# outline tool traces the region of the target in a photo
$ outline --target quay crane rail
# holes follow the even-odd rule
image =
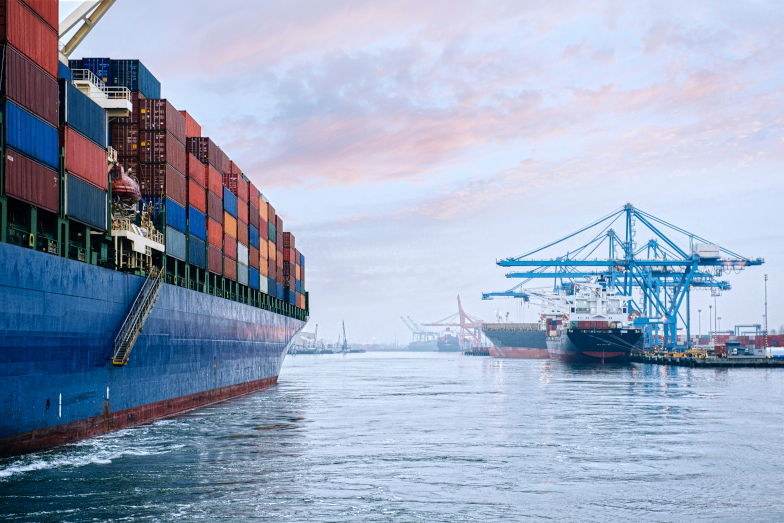
[[[607,287],[620,295],[631,297],[635,326],[643,327],[645,347],[656,346],[661,327],[664,348],[677,348],[677,327],[679,317],[687,332],[687,349],[690,345],[690,320],[689,305],[691,288],[710,289],[714,296],[731,288],[729,282],[717,279],[729,272],[739,272],[745,268],[763,264],[765,259],[744,257],[628,204],[622,207],[582,228],[557,240],[521,255],[496,261],[500,267],[522,267],[526,269],[506,273],[506,277],[524,280],[504,292],[483,293],[483,300],[498,297],[515,297],[526,301],[538,293],[524,289],[525,284],[535,279],[554,279],[554,291],[569,289],[573,285],[600,278],[607,282]],[[591,235],[589,240],[559,256],[548,259],[533,259],[534,255],[585,234]],[[650,238],[638,247],[636,240],[638,220],[647,230]],[[604,244],[608,257],[590,259]],[[623,231],[620,235],[611,227],[623,217]],[[675,241],[676,234],[686,239],[687,247]],[[685,298],[686,304],[685,318],[679,310]],[[633,289],[639,289],[640,299],[634,300]]]

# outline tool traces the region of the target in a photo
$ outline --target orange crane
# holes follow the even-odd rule
[[[459,327],[459,341],[461,350],[465,350],[465,345],[470,344],[475,348],[482,347],[482,332],[481,327],[484,322],[480,319],[465,312],[462,308],[460,296],[457,296],[458,308],[458,312],[436,322],[423,325],[427,327]]]

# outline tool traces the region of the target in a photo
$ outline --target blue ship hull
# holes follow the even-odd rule
[[[134,276],[0,242],[0,456],[30,452],[142,422],[275,384],[290,341],[306,323],[280,314],[165,283],[159,299],[133,349],[126,366],[114,366],[111,361],[115,337],[144,279]]]

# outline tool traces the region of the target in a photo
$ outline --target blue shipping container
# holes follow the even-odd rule
[[[237,196],[232,193],[228,188],[224,186],[223,189],[223,194],[224,210],[228,213],[235,218],[237,218]]]
[[[110,85],[127,87],[131,91],[137,91],[149,99],[161,99],[161,84],[139,60],[111,60],[111,68]]]
[[[186,231],[186,215],[185,208],[176,202],[166,197],[165,203],[166,224],[183,233]],[[183,261],[184,259],[184,247],[183,249]]]
[[[104,149],[107,149],[107,136],[108,120],[106,111],[78,89],[71,83],[64,79],[59,79],[59,86],[60,106],[59,104],[60,124],[66,124]]]
[[[73,82],[73,77],[72,72],[70,68],[61,62],[58,62],[59,65],[58,70],[58,78],[68,80],[66,81]]]
[[[189,238],[189,253],[188,262],[193,265],[196,265],[197,267],[206,268],[206,243],[200,239],[191,234]]]
[[[81,61],[81,68],[91,71],[95,75],[108,86],[111,73],[111,58],[83,58]]]
[[[75,176],[67,176],[66,181],[66,216],[71,219],[79,222],[99,230],[106,230],[107,224],[107,192],[100,189],[87,182],[82,180]]]
[[[271,243],[276,243],[277,234],[276,233],[276,227],[272,222],[268,222],[268,235],[269,241],[273,242]]]
[[[186,236],[181,232],[167,226],[165,231],[166,239],[165,237],[166,253],[167,255],[178,259],[182,261],[186,261],[187,246],[186,245]]]
[[[259,232],[257,228],[253,225],[249,225],[249,242],[251,246],[257,249],[259,248]]]
[[[275,279],[270,277],[268,277],[268,294],[269,294],[273,296],[277,296],[277,284]]]
[[[284,289],[283,285],[279,284],[275,284],[277,285],[277,298],[283,300],[284,298]]]
[[[250,267],[249,272],[249,286],[254,289],[259,290],[260,286],[260,275],[259,270],[252,267]]]
[[[1,104],[6,140],[6,145],[54,169],[59,169],[59,139],[57,129],[36,116],[10,101]]]
[[[295,288],[296,292],[301,292],[301,283],[299,279],[296,279],[295,282]]]
[[[305,266],[305,261],[304,254],[303,256],[300,252],[300,266],[303,267]]]
[[[205,241],[207,240],[206,221],[206,216],[189,204],[188,209],[188,232],[192,235]]]

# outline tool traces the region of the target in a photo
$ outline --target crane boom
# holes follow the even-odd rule
[[[64,46],[61,52],[63,56],[67,59],[106,13],[115,2],[117,0],[86,0],[80,5],[59,24],[59,37],[62,38],[82,21],[82,25]]]

